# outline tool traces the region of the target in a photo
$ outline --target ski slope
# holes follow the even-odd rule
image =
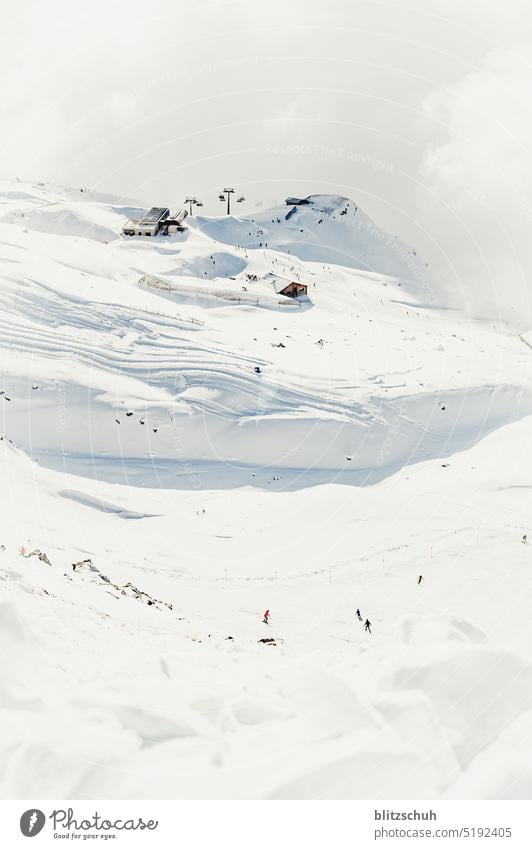
[[[140,211],[135,204],[90,192],[15,181],[0,183],[0,460],[4,490],[0,559],[2,666],[1,792],[7,798],[530,798],[532,783],[528,737],[532,721],[531,592],[532,549],[521,541],[531,516],[530,439],[532,353],[517,329],[472,319],[438,305],[424,262],[344,197],[314,196],[304,207],[283,205],[250,218],[197,218],[176,237],[121,238],[122,222]],[[277,293],[279,280],[306,282],[309,296],[297,303]],[[357,607],[373,623],[370,635],[354,617]],[[272,614],[268,627],[261,622],[266,607]]]

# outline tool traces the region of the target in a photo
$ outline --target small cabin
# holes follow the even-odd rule
[[[308,286],[305,284],[298,281],[291,281],[272,272],[268,272],[265,276],[265,279],[269,282],[276,294],[295,299],[306,296],[307,294]]]
[[[289,206],[308,205],[311,203],[310,196],[305,198],[291,197],[286,198],[285,204]]]
[[[307,295],[307,285],[296,281],[290,281],[284,288],[280,289],[278,293],[287,297],[294,298],[302,297]]]

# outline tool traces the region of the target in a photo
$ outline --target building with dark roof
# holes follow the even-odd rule
[[[185,230],[183,223],[188,214],[186,210],[180,210],[172,215],[169,208],[152,207],[141,219],[133,219],[126,222],[122,229],[123,235],[130,236],[143,236],[152,237],[159,234],[166,235]]]

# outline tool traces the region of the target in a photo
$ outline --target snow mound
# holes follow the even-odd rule
[[[463,620],[451,619],[443,615],[438,618],[434,617],[414,619],[406,616],[398,625],[398,636],[400,643],[409,646],[424,646],[448,640],[456,640],[462,642],[483,643],[486,639],[485,634],[471,623]]]
[[[307,262],[328,263],[366,271],[390,274],[416,284],[418,289],[427,288],[428,279],[426,269],[414,250],[405,245],[396,237],[385,232],[350,199],[342,196],[310,195],[304,205],[282,205],[253,216],[241,218],[230,217],[219,219],[200,217],[196,219],[196,226],[204,233],[217,241],[253,250],[264,248],[291,254]]]
[[[25,642],[27,635],[27,630],[23,621],[15,608],[10,603],[0,603],[0,633],[3,646],[11,651],[15,647],[20,645]],[[1,656],[5,659],[5,654]]]
[[[0,220],[5,223],[17,224],[29,229],[54,235],[74,237],[106,243],[118,238],[124,221],[138,213],[137,209],[82,202],[69,202],[49,204],[39,207],[21,208],[12,210],[3,214]]]
[[[230,253],[220,251],[216,251],[211,254],[199,257],[184,263],[179,267],[166,272],[170,275],[179,275],[197,277],[203,279],[209,279],[234,277],[243,272],[247,265],[245,260]]]
[[[443,643],[437,648],[421,650],[415,655],[398,652],[393,659],[394,668],[383,685],[393,691],[417,691],[427,696],[451,743],[462,769],[480,752],[495,740],[518,716],[532,707],[532,665],[510,652],[498,651],[488,647],[458,646],[452,649]]]

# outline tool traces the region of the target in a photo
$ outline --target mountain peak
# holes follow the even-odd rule
[[[415,285],[425,278],[426,272],[415,251],[395,236],[384,231],[351,199],[341,195],[312,194],[304,198],[288,196],[284,203],[259,213],[238,218],[233,216],[221,218],[198,217],[195,226],[211,238],[223,243],[253,249],[267,248],[289,254],[307,262],[330,263],[346,267],[398,277]]]

